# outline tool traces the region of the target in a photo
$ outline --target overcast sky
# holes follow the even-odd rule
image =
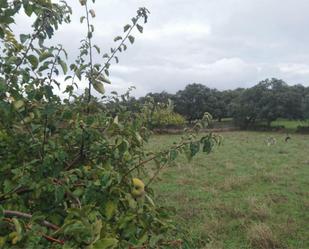
[[[115,90],[122,92],[133,84],[136,88],[135,95],[140,96],[148,92],[154,92],[167,91],[173,93],[190,83],[201,83],[213,88],[222,89],[233,89],[239,87],[249,87],[268,77],[275,77],[280,78],[291,84],[301,84],[309,86],[309,0],[160,0],[97,0],[93,7],[96,12],[96,18],[91,21],[96,25],[95,38],[95,43],[105,50],[109,50],[114,36],[122,33],[123,27],[136,13],[138,7],[145,6],[152,12],[142,35],[137,34],[135,44],[124,53],[119,56],[120,64],[113,66],[111,70],[113,84],[107,87],[108,91]],[[67,0],[73,8],[72,23],[63,27],[59,30],[55,39],[64,44],[70,54],[70,58],[74,59],[77,54],[80,40],[86,31],[84,26],[79,23],[79,17],[84,11],[77,0]],[[97,62],[103,61],[97,56]]]

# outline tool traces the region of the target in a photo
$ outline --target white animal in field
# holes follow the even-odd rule
[[[265,139],[265,143],[267,144],[267,146],[275,145],[277,142],[275,138],[273,137],[268,137]]]

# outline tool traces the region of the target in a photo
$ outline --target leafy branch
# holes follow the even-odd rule
[[[32,219],[33,216],[30,214],[17,211],[11,210],[2,210],[3,216],[9,218],[16,217],[28,219]],[[44,220],[40,222],[41,225],[51,229],[53,230],[57,230],[61,228],[60,227],[56,225],[45,220]]]

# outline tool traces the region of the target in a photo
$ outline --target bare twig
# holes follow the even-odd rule
[[[41,236],[50,242],[59,244],[64,245],[65,241],[64,240],[60,240],[52,237],[45,234],[41,234]]]
[[[3,212],[4,216],[10,218],[14,217],[18,217],[27,219],[31,219],[32,217],[32,215],[30,214],[17,211],[9,210],[3,210]],[[57,230],[61,228],[60,227],[45,220],[44,220],[40,223],[43,227],[44,226],[53,230]]]
[[[66,164],[66,168],[65,169],[66,171],[71,169],[80,158],[80,153],[78,153],[73,159],[71,162],[67,163]]]

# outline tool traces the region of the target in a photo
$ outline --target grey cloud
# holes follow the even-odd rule
[[[151,91],[160,91],[164,90],[174,92],[182,88],[188,83],[197,82],[220,89],[226,89],[251,86],[268,77],[277,77],[292,83],[301,83],[309,86],[308,76],[309,60],[309,33],[305,31],[309,25],[309,0],[206,0],[125,0],[97,0],[94,6],[97,16],[93,21],[96,25],[96,30],[94,42],[107,51],[113,45],[112,38],[122,32],[123,26],[129,22],[138,7],[147,6],[151,12],[149,22],[145,27],[144,34],[140,35],[136,33],[136,43],[120,56],[120,65],[113,66],[111,71],[113,84],[105,87],[109,91],[115,89],[123,92],[133,84],[137,87],[135,94],[139,96]],[[71,0],[67,2],[72,4],[74,12],[72,24],[63,26],[56,35],[56,43],[61,42],[69,49],[71,61],[78,54],[79,41],[86,32],[85,27],[79,23],[79,18],[83,11],[77,0]],[[102,58],[96,57],[96,62],[102,62]],[[23,29],[21,24],[18,29]]]

